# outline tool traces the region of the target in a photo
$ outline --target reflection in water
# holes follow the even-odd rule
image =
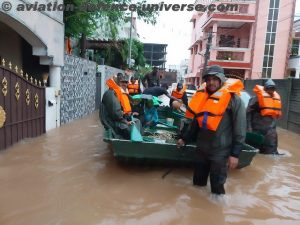
[[[25,140],[0,153],[0,225],[36,225],[45,224],[49,225],[120,224],[147,224],[151,225],[160,224],[195,224],[278,225],[286,224],[295,225],[300,225],[300,167],[299,162],[300,154],[297,148],[300,144],[299,135],[287,131],[279,130],[281,152],[285,156],[272,156],[258,155],[251,166],[240,170],[230,171],[228,180],[226,184],[227,195],[222,197],[211,195],[209,186],[200,188],[192,185],[191,179],[193,171],[189,168],[176,168],[162,180],[162,176],[169,168],[146,166],[142,167],[121,165],[116,162],[107,144],[102,142],[102,129],[96,113],[91,116],[74,122],[52,131],[38,138]]]

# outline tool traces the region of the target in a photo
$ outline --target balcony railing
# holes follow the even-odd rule
[[[237,48],[248,48],[249,42],[250,41],[246,39],[242,39],[238,37],[231,35],[220,35],[218,38],[217,48],[218,47],[222,47]]]
[[[290,54],[291,57],[295,56],[299,56],[300,51],[299,53],[299,47],[293,47],[291,50],[291,56]]]
[[[237,61],[244,61],[244,53],[242,52],[231,52],[219,51],[218,53],[217,51],[217,55],[216,59],[218,60],[222,60]]]

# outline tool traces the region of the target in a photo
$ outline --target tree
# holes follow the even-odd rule
[[[135,68],[139,66],[145,67],[145,60],[144,56],[143,43],[142,43],[135,39],[132,40],[131,54],[131,58],[135,60],[135,62],[133,66]],[[129,46],[129,44],[130,40],[128,39],[126,40],[125,41],[123,47],[120,51],[124,63],[126,66],[127,61]]]
[[[89,37],[100,26],[104,26],[113,33],[115,30],[114,28],[117,23],[121,21],[126,21],[130,16],[130,11],[104,11],[102,7],[100,10],[94,8],[91,6],[97,6],[101,2],[102,2],[111,6],[113,4],[123,4],[130,5],[132,2],[132,0],[95,0],[64,0],[64,4],[66,8],[71,5],[75,5],[74,10],[64,11],[65,34],[67,37],[71,37],[80,38],[83,36]],[[155,24],[158,13],[158,11],[142,11],[140,7],[148,2],[144,0],[135,4],[138,6],[137,11],[137,15],[138,19],[142,19],[147,23]],[[101,21],[106,21],[105,23],[101,23]]]
[[[118,45],[110,45],[102,49],[96,53],[96,58],[104,58],[105,62],[105,64],[113,67],[122,68],[127,68],[127,61],[129,45],[129,39],[125,39],[127,40],[120,40],[118,41]],[[133,39],[132,42],[132,53],[131,55],[135,62],[133,66],[134,69],[138,69],[140,67],[145,67],[145,60],[144,56],[143,43],[142,43],[137,40]]]

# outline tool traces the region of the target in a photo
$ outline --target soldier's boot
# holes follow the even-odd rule
[[[260,149],[260,153],[263,154],[273,154],[277,155],[279,154],[277,150],[278,144],[278,137],[276,129],[270,129],[265,136],[265,141],[263,145]]]
[[[225,194],[225,189],[223,184],[221,185],[217,185],[211,186],[211,192],[218,195]]]

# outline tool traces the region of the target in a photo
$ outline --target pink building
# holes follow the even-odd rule
[[[211,12],[195,12],[191,20],[193,27],[191,44],[190,49],[189,73],[185,76],[186,82],[199,85],[204,65],[204,55],[208,40],[208,34],[212,31],[212,38],[208,66],[215,64],[222,66],[225,70],[225,74],[238,76],[244,79],[272,78],[277,79],[284,78],[287,74],[287,61],[289,57],[289,48],[296,0],[229,0],[221,0],[217,1],[211,0],[197,0],[194,4],[213,4],[217,5],[222,4],[238,4],[238,11],[233,11],[221,12],[217,11]]]
[[[289,77],[294,78],[300,78],[300,20],[296,20],[298,21],[294,21],[293,31],[292,36],[292,40],[290,50],[291,48],[290,54],[290,58],[288,64],[288,69]]]

